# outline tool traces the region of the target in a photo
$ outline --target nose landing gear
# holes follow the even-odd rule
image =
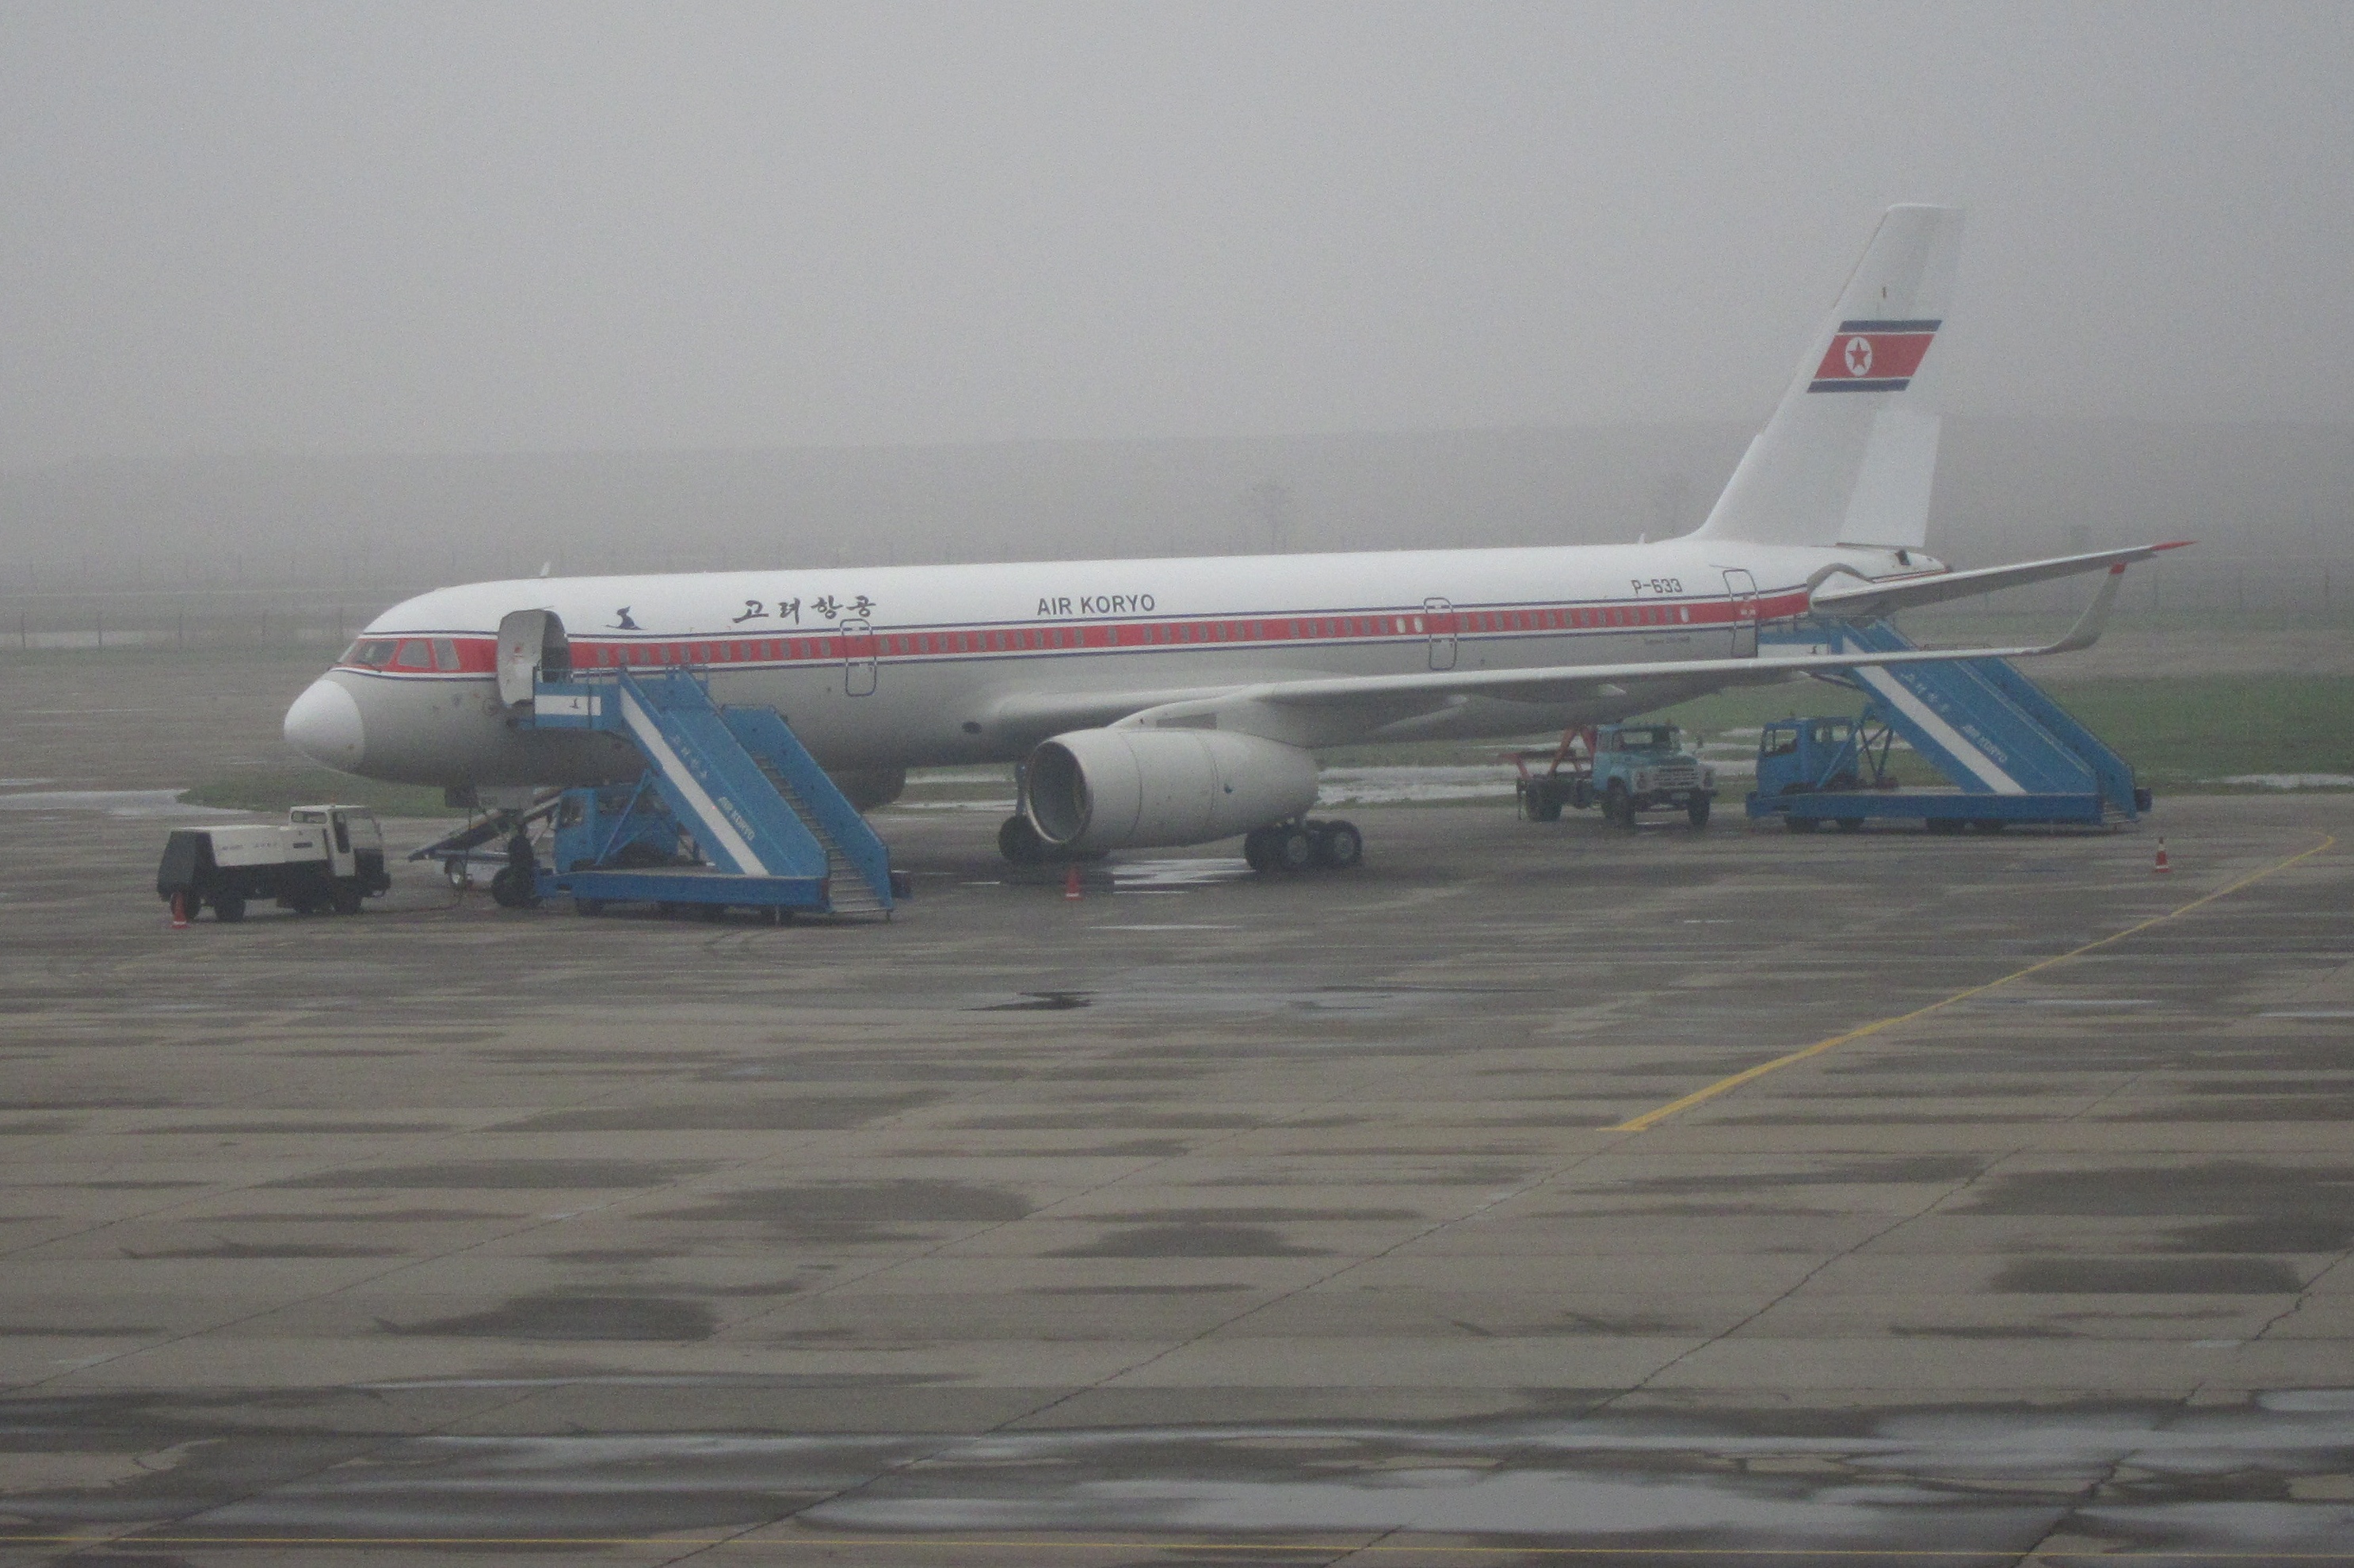
[[[1259,828],[1244,837],[1244,857],[1254,870],[1264,873],[1301,872],[1312,869],[1347,869],[1362,863],[1363,839],[1360,831],[1348,821],[1310,820]]]

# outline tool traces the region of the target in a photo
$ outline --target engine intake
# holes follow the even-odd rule
[[[1057,848],[1085,850],[1188,845],[1231,836],[1306,812],[1318,796],[1317,765],[1308,751],[1261,737],[1207,730],[1113,728],[1068,732],[1042,742],[1032,753],[1025,768],[1025,813],[1043,840]]]

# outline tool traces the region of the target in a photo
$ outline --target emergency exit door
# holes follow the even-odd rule
[[[1452,670],[1456,665],[1458,653],[1456,613],[1450,600],[1442,597],[1426,598],[1423,622],[1428,637],[1428,667],[1434,671]]]
[[[842,640],[844,660],[844,694],[851,696],[873,694],[877,685],[879,641],[867,620],[853,619],[840,621],[838,631]]]

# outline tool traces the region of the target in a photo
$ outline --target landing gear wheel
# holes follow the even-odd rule
[[[1048,857],[1048,847],[1025,815],[1016,813],[1001,825],[998,835],[998,848],[1002,858],[1015,865],[1033,865],[1041,863]]]
[[[1351,823],[1343,820],[1321,824],[1320,830],[1313,834],[1314,860],[1317,864],[1329,869],[1349,869],[1361,863],[1363,852],[1362,833]]]
[[[1607,786],[1603,803],[1603,811],[1606,821],[1618,827],[1631,829],[1637,825],[1636,814],[1631,799],[1623,783],[1615,779]]]
[[[1255,872],[1265,873],[1274,868],[1273,854],[1268,829],[1255,829],[1246,834],[1243,842],[1243,853],[1247,865]]]
[[[452,858],[442,863],[446,880],[453,890],[461,893],[472,887],[472,879],[467,863],[463,859]]]
[[[1263,830],[1267,833],[1268,855],[1271,870],[1291,873],[1302,872],[1313,865],[1316,860],[1315,840],[1303,826],[1294,825]]]
[[[355,916],[361,912],[363,905],[363,895],[357,887],[338,885],[330,895],[333,912],[339,916]]]
[[[234,895],[217,895],[211,900],[217,919],[228,923],[239,922],[245,918],[247,906],[245,897]]]
[[[1689,801],[1687,809],[1688,821],[1693,829],[1704,829],[1711,817],[1712,801],[1707,797],[1701,797]]]

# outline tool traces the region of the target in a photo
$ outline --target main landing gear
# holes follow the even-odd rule
[[[1257,872],[1300,872],[1311,869],[1347,869],[1362,863],[1363,839],[1358,828],[1344,821],[1306,821],[1263,827],[1245,835],[1244,853],[1247,863]]]

